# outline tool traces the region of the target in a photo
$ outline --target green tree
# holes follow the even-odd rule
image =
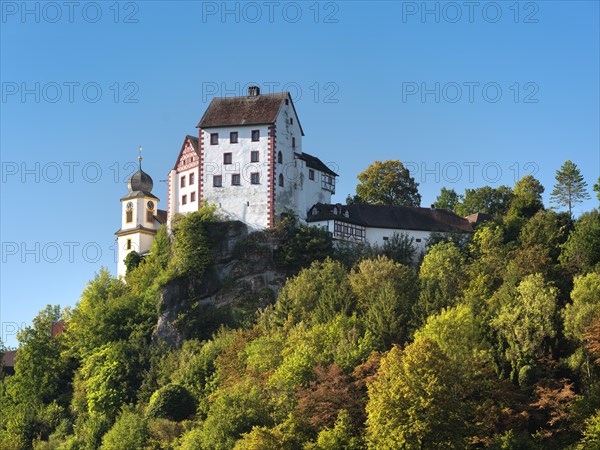
[[[447,358],[436,343],[428,339],[419,339],[402,350],[394,346],[381,361],[381,366],[368,386],[369,400],[366,409],[368,417],[366,422],[367,430],[366,436],[369,449],[383,449],[459,448],[464,446],[465,426],[465,419],[468,413],[468,406],[462,403],[462,389],[460,377],[452,367]]]
[[[544,355],[548,347],[548,340],[555,336],[555,321],[557,289],[549,285],[539,273],[525,277],[517,287],[515,296],[506,295],[496,317],[492,319],[491,325],[506,345],[505,357],[511,364],[515,377],[521,367],[528,365],[535,365],[538,358]]]
[[[32,326],[26,327],[17,334],[19,345],[15,366],[15,374],[9,385],[9,390],[15,402],[25,405],[32,409],[40,403],[48,403],[62,395],[68,394],[69,388],[68,384],[71,376],[69,362],[61,358],[62,342],[62,336],[53,339],[51,334],[53,324],[60,319],[60,307],[47,305],[33,320]]]
[[[512,214],[525,218],[532,217],[535,213],[544,208],[542,199],[542,195],[545,189],[538,180],[531,175],[527,175],[519,180],[515,185],[514,190],[514,196],[510,204],[509,215]]]
[[[574,230],[570,233],[568,238],[562,249],[559,259],[561,266],[571,273],[585,273],[591,271],[600,261],[600,214],[597,209],[581,215],[575,224]]]
[[[598,200],[600,200],[600,178],[599,176],[598,181],[593,187],[594,192],[596,192]]]
[[[73,310],[65,336],[68,342],[70,353],[81,359],[85,357],[106,343],[127,339],[133,331],[144,325],[148,328],[152,326],[157,317],[154,307],[147,311],[143,306],[140,298],[129,293],[126,285],[120,280],[112,276],[107,269],[102,268],[92,281],[87,284],[81,296],[80,301]]]
[[[362,442],[355,434],[356,432],[353,426],[349,413],[345,410],[341,410],[335,423],[332,428],[324,428],[318,435],[316,443],[310,443],[304,446],[303,450],[359,450],[363,448]]]
[[[87,414],[105,416],[112,418],[116,416],[122,405],[134,402],[136,398],[136,392],[140,385],[143,366],[140,364],[139,357],[131,345],[123,341],[106,344],[98,348],[85,359],[81,368],[81,375],[87,409]]]
[[[414,245],[414,238],[410,237],[407,233],[398,233],[394,232],[391,237],[391,238],[384,242],[383,246],[381,249],[382,254],[395,261],[400,263],[407,264],[413,263],[416,251],[416,247]]]
[[[171,263],[179,275],[188,277],[192,281],[199,281],[212,262],[213,257],[210,246],[209,240],[207,236],[206,225],[217,220],[215,213],[216,207],[214,206],[204,206],[199,211],[188,214],[178,215],[173,219],[173,231],[175,238],[172,248],[172,259]]]
[[[587,419],[584,424],[585,426],[582,437],[578,444],[577,449],[583,450],[590,449],[596,449],[600,448],[600,409],[595,414]]]
[[[182,386],[175,384],[168,384],[155,392],[151,398],[145,415],[149,418],[162,418],[174,421],[181,421],[188,418],[196,412],[196,403],[194,398],[188,390]]]
[[[466,216],[477,212],[489,214],[495,217],[501,217],[505,215],[510,205],[513,195],[512,189],[506,186],[501,186],[494,188],[487,186],[483,187],[474,189],[466,189],[463,201],[456,208],[456,213],[462,216]]]
[[[146,448],[146,443],[148,436],[148,428],[145,419],[131,408],[125,408],[121,413],[110,430],[104,436],[99,450],[142,450]]]
[[[326,321],[340,312],[350,314],[354,306],[354,298],[348,280],[348,275],[343,265],[339,262],[327,258],[324,262],[314,261],[309,268],[303,270],[295,277],[287,280],[277,300],[275,307],[276,316],[284,322],[289,316],[295,321]]]
[[[136,251],[132,251],[125,257],[124,262],[126,267],[126,271],[129,272],[139,266],[142,261],[143,261],[143,257],[137,252]]]
[[[574,204],[579,203],[590,198],[586,189],[587,185],[577,165],[568,159],[563,164],[559,170],[557,170],[555,178],[556,182],[550,196],[550,200],[559,206],[567,206],[569,214],[572,218],[572,208]]]
[[[203,424],[200,439],[202,444],[200,448],[210,450],[227,450],[233,448],[236,442],[242,434],[250,432],[254,426],[271,426],[272,422],[269,415],[269,406],[264,390],[250,379],[246,379],[216,392],[207,417]]]
[[[274,256],[276,262],[288,268],[295,270],[307,267],[314,261],[322,261],[333,255],[333,241],[329,232],[325,229],[296,223],[289,219],[279,226],[284,229],[280,237],[283,242]]]
[[[422,319],[435,312],[449,306],[453,306],[461,295],[466,284],[466,259],[456,244],[449,242],[447,243],[440,243],[431,247],[425,256],[421,265],[419,275],[421,288],[418,303],[418,313]]]
[[[389,160],[384,162],[376,161],[372,164],[364,171],[359,174],[357,178],[360,182],[356,188],[356,195],[353,201],[357,203],[363,203],[400,206],[409,206],[416,207],[420,206],[421,197],[418,191],[418,183],[411,177],[408,169],[399,160]]]
[[[440,313],[429,316],[424,326],[415,333],[415,340],[427,338],[437,343],[440,348],[449,359],[458,363],[465,373],[473,368],[469,365],[475,360],[485,358],[489,347],[485,342],[481,323],[469,306],[461,304],[451,308],[444,309]]]
[[[440,193],[433,204],[434,207],[440,209],[445,209],[451,211],[455,211],[458,206],[461,202],[462,196],[458,195],[454,189],[449,189],[443,186]]]
[[[571,295],[572,303],[566,305],[563,311],[564,326],[566,335],[580,342],[584,341],[586,330],[592,323],[595,318],[600,318],[600,273],[593,272],[583,276],[577,276],[574,280],[574,286]]]

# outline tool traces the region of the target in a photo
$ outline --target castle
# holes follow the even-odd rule
[[[445,210],[369,205],[330,205],[335,189],[337,174],[318,158],[303,151],[302,139],[304,132],[289,92],[262,95],[258,87],[249,87],[247,96],[213,99],[197,125],[198,137],[187,135],[184,140],[174,165],[168,176],[167,210],[158,209],[159,199],[152,194],[153,180],[141,167],[128,180],[129,192],[121,198],[122,212],[121,228],[116,232],[118,245],[118,275],[125,275],[126,269],[124,259],[132,250],[144,255],[148,252],[157,231],[165,223],[169,229],[174,215],[197,211],[203,203],[215,204],[223,215],[246,224],[252,231],[272,227],[283,212],[291,212],[303,222],[327,229],[335,239],[382,244],[396,231],[408,233],[413,238],[418,250],[425,251],[425,241],[431,232],[472,232],[469,221]]]

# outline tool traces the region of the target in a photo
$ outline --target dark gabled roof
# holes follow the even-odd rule
[[[303,152],[304,153],[295,153],[295,157],[304,161],[305,161],[307,167],[315,169],[333,176],[339,176],[324,164],[320,159],[316,157]]]
[[[452,212],[442,209],[416,208],[412,207],[377,205],[362,204],[346,205],[335,205],[318,203],[312,207],[307,218],[308,223],[326,220],[336,220],[361,225],[367,227],[395,229],[415,230],[437,232],[472,232],[473,230],[468,220],[459,216]],[[312,214],[315,207],[318,213]],[[333,214],[336,207],[338,214]]]
[[[155,220],[156,220],[161,224],[163,224],[167,222],[167,211],[158,209],[156,215],[154,215]]]
[[[302,127],[296,113],[294,104],[288,91],[279,93],[267,94],[260,94],[256,96],[246,96],[213,98],[203,116],[197,125],[197,128],[205,128],[229,126],[258,125],[270,124],[274,123],[280,110],[287,98],[292,105],[300,128],[303,136]]]
[[[186,139],[189,139],[192,146],[196,153],[198,153],[199,146],[198,145],[198,138],[187,134]]]

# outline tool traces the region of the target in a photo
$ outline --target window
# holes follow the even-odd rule
[[[180,187],[182,188],[186,186],[186,182],[185,178],[186,178],[184,174],[182,177],[181,175],[180,182]]]
[[[251,184],[258,184],[260,183],[260,179],[259,174],[258,172],[253,172],[255,173],[251,173]]]
[[[414,240],[418,243],[422,242],[421,241],[421,240],[422,239],[418,238]]]
[[[222,176],[220,175],[217,175],[213,176],[213,187],[222,187]]]
[[[293,124],[293,118],[290,118],[290,124]]]
[[[383,239],[384,241],[388,241],[390,239],[386,236],[384,236]]]
[[[189,185],[193,185],[195,181],[195,173],[190,173],[189,178]]]
[[[282,174],[279,174],[278,183],[280,187],[283,187],[284,185],[284,178]]]
[[[224,153],[224,156],[223,163],[227,165],[230,164],[232,164],[232,153]]]
[[[218,145],[219,135],[218,133],[211,133],[210,136],[210,144],[213,145]]]
[[[309,175],[308,173],[309,179],[309,180],[313,180],[314,182],[315,177],[315,173],[313,169],[309,169]]]
[[[182,205],[186,205],[187,203],[187,195],[183,195],[182,198]]]
[[[278,151],[277,162],[281,164],[282,162],[283,164],[283,157],[281,151],[279,153]]]
[[[128,202],[126,205],[126,223],[131,223],[133,220],[133,204],[132,202]]]
[[[237,144],[238,142],[238,132],[230,132],[230,143],[233,144]]]
[[[196,201],[196,192],[192,192],[190,195],[190,202],[192,202],[192,203]]]
[[[295,148],[296,146],[296,142],[295,137],[292,137],[292,147]]]
[[[146,212],[146,221],[149,223],[153,223],[154,221],[154,211],[152,210],[147,209]]]
[[[126,245],[126,249],[129,250],[133,249],[132,248],[132,241],[131,239],[127,239]]]
[[[254,143],[255,142],[259,141],[260,137],[260,130],[252,130],[251,135],[251,139]]]
[[[259,162],[259,152],[257,151],[252,151],[251,154],[251,162]]]
[[[232,185],[237,186],[239,186],[241,184],[240,181],[240,175],[238,174],[233,174],[232,177]]]
[[[288,105],[289,104],[289,100],[287,99],[285,99],[285,105]]]

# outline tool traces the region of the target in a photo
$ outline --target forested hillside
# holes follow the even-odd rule
[[[411,241],[398,235],[382,248],[360,245],[333,246],[329,234],[285,220],[275,229],[252,235],[240,244],[239,257],[262,242],[273,242],[273,253],[263,255],[288,277],[279,294],[248,299],[249,308],[242,304],[204,309],[196,302],[214,260],[213,243],[207,225],[219,219],[211,207],[177,219],[172,239],[161,229],[146,259],[129,258],[126,284],[104,270],[95,275],[72,310],[48,305],[20,335],[15,373],[0,380],[0,449],[178,449],[292,450],[480,448],[503,449],[600,449],[600,217],[597,209],[573,219],[569,212],[557,212],[542,203],[543,186],[529,175],[510,187],[469,189],[463,196],[444,188],[436,205],[462,213],[489,213],[494,219],[477,225],[472,235],[433,235],[426,255],[413,255]],[[161,301],[165,286],[185,286],[188,303],[175,322],[184,339],[176,345],[157,336],[156,325],[166,306]],[[67,324],[65,334],[51,338],[52,324],[62,318]]]

